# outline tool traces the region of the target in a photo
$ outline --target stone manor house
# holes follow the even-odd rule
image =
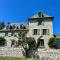
[[[6,26],[2,29],[0,31],[0,37],[4,37],[6,40],[6,44],[3,46],[8,47],[13,47],[11,45],[13,42],[13,46],[17,44],[16,43],[18,40],[18,33],[21,31],[25,31],[23,30],[27,31],[26,37],[27,35],[27,37],[31,37],[35,38],[36,42],[38,42],[39,47],[42,48],[46,47],[47,49],[48,45],[49,38],[53,36],[53,16],[49,16],[46,14],[42,12],[38,12],[38,13],[30,18],[28,18],[28,24],[24,26],[23,25],[23,24],[14,23],[10,23],[6,24]],[[22,26],[24,27],[21,27]],[[41,39],[38,39],[39,38]],[[1,43],[1,42],[0,41],[0,43]]]

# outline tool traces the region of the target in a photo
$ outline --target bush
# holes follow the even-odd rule
[[[36,44],[35,39],[32,37],[25,37],[23,40],[23,47],[25,51],[26,55],[26,57],[32,57],[30,55],[33,51],[34,49],[35,51]]]
[[[5,26],[4,22],[0,22],[0,29],[3,29]]]
[[[50,37],[48,44],[50,48],[57,48],[57,44],[56,40],[58,40],[54,37],[52,37],[51,39]]]
[[[36,42],[34,38],[30,37],[25,37],[27,38],[23,39],[23,43],[28,44],[29,48],[30,49],[34,49],[36,45]]]
[[[36,43],[35,39],[31,37],[27,37],[26,39],[26,43],[29,45],[29,49],[34,49],[36,45]]]
[[[6,42],[6,40],[2,37],[0,37],[0,46],[5,46]]]

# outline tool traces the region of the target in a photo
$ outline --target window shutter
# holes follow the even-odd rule
[[[43,29],[41,29],[41,35],[43,35]]]
[[[34,28],[32,31],[32,35],[34,35]]]
[[[37,29],[37,35],[40,35],[40,29]]]
[[[49,33],[49,29],[47,29],[47,36]]]

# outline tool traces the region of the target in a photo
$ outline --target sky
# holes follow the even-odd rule
[[[54,16],[53,24],[54,34],[60,34],[60,0],[0,0],[0,22],[5,22],[5,23],[9,22],[14,23],[28,23],[28,18],[32,16],[37,13],[37,12],[42,11],[46,13],[51,16]]]

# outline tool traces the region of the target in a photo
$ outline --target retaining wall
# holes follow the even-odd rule
[[[15,57],[24,57],[23,55],[24,51],[23,48],[6,48],[0,47],[0,56],[4,56]]]
[[[37,54],[39,55],[40,59],[47,60],[60,60],[60,50],[58,49],[59,50],[51,49],[47,49],[49,50],[43,49],[38,49]]]

